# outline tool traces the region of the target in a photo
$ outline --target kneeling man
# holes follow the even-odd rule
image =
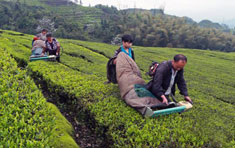
[[[186,84],[183,73],[184,71],[183,69],[187,62],[187,57],[181,54],[177,54],[179,55],[175,55],[173,60],[165,61],[160,64],[157,68],[153,79],[149,84],[150,84],[150,87],[148,89],[163,103],[167,104],[171,101],[169,98],[170,95],[175,95],[175,85],[176,83],[180,91],[180,94],[184,96],[185,100],[191,103],[192,105],[192,101],[189,96],[188,93],[187,89]]]

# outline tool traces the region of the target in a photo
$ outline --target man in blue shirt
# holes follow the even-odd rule
[[[133,39],[131,35],[127,35],[127,34],[122,36],[122,43],[121,47],[117,50],[115,52],[114,56],[108,61],[107,66],[107,77],[108,81],[107,83],[113,82],[111,83],[117,83],[116,76],[116,61],[117,63],[116,59],[119,53],[122,52],[123,52],[133,59],[135,61],[134,53],[131,47],[133,42]]]
[[[133,39],[131,35],[124,35],[122,38],[122,46],[117,50],[116,50],[113,59],[114,57],[113,64],[116,64],[116,59],[119,53],[122,52],[126,53],[128,55],[134,60],[135,60],[134,56],[134,52],[131,47],[133,42]]]

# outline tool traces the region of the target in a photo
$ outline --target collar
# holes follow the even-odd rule
[[[123,46],[122,44],[121,48],[121,51],[125,53],[130,57],[132,58],[132,54],[131,49],[130,47],[128,53],[126,51]]]

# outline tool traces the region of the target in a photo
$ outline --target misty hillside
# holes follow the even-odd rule
[[[235,31],[224,25],[205,20],[198,23],[188,17],[179,17],[165,14],[163,10],[159,9],[146,10],[142,9],[134,9],[118,10],[117,8],[100,5],[96,5],[95,7],[85,7],[67,0],[0,0],[0,7],[0,29],[5,29],[18,31],[26,33],[35,34],[39,32],[43,28],[45,28],[52,32],[55,37],[59,37],[93,41],[116,44],[120,44],[120,36],[126,33],[131,34],[134,38],[134,44],[140,46],[169,47],[214,50],[229,52],[235,51]]]
[[[235,19],[231,19],[233,20],[226,20],[224,23],[228,25],[232,28],[235,28]]]

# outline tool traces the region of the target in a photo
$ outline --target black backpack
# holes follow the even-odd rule
[[[152,63],[149,67],[149,72],[145,73],[151,77],[155,77],[154,76],[156,72],[156,70],[159,64],[158,62],[152,62]]]
[[[117,65],[113,64],[113,60],[116,58],[112,58],[108,61],[107,65],[106,69],[107,67],[107,77],[109,84],[111,82],[115,84],[117,83],[116,74],[116,66]]]
[[[154,76],[156,72],[156,70],[159,64],[158,62],[152,62],[152,63],[149,67],[149,72],[145,73],[148,75],[152,78],[151,82],[150,80],[145,86],[147,90],[148,89],[150,92],[152,88],[153,80]]]

